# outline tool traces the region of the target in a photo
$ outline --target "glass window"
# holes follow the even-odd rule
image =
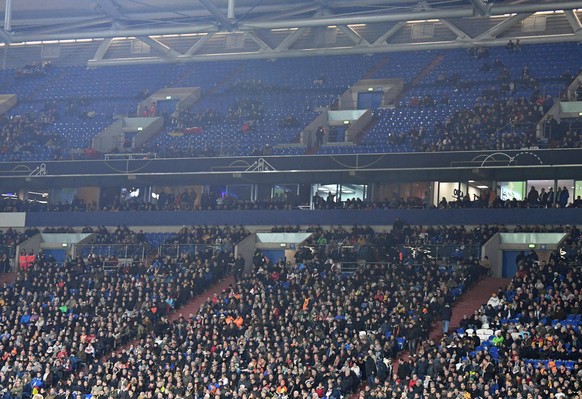
[[[498,185],[500,188],[500,198],[505,201],[506,200],[511,200],[514,198],[519,201],[521,201],[525,198],[526,182],[524,181],[518,181],[514,182],[499,182]]]
[[[444,198],[449,202],[457,200],[457,196],[459,188],[459,182],[439,182],[439,197],[436,203],[439,203],[442,198]]]
[[[560,192],[560,194],[556,196],[556,203],[560,204],[561,207],[566,207],[573,202],[574,198],[573,196],[575,188],[574,184],[574,180],[566,180],[557,180],[557,192]]]
[[[579,197],[581,197],[582,199],[582,180],[576,180],[575,183],[575,189],[573,197],[577,199]]]
[[[359,199],[365,201],[367,197],[367,185],[349,184],[314,184],[312,187],[312,204],[315,199],[317,202],[321,200],[327,201],[331,197],[335,202],[344,201],[355,199]],[[320,198],[316,199],[316,196]],[[316,204],[313,204],[316,208]]]
[[[240,201],[248,201],[252,200],[252,185],[249,184],[245,185],[228,185],[226,188],[226,193],[230,196],[235,198]]]

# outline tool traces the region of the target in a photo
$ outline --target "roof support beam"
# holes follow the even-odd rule
[[[225,29],[229,31],[234,31],[235,27],[233,23],[213,4],[211,0],[198,0],[217,20],[221,26]]]
[[[228,0],[227,7],[227,18],[231,21],[235,19],[236,18],[235,13],[235,0]]]
[[[196,54],[208,41],[213,35],[214,37],[214,33],[210,32],[203,36],[184,53],[184,56],[192,56]]]
[[[370,44],[369,42],[351,28],[346,25],[338,25],[338,29],[347,36],[357,45],[362,45],[369,46]]]
[[[450,21],[446,19],[441,19],[440,22],[444,25],[457,36],[458,39],[463,40],[467,40],[472,38],[469,35],[456,25]]]
[[[94,18],[68,24],[61,23],[37,29],[35,33],[40,35],[44,35],[52,33],[62,32],[74,30],[82,28],[82,29],[86,29],[91,26],[107,24],[112,24],[114,20],[110,17],[101,17],[99,18]]]
[[[571,10],[565,10],[565,15],[573,30],[576,33],[582,30],[582,25],[577,15]]]
[[[489,13],[489,9],[485,3],[481,0],[469,0],[478,11],[478,13],[482,16],[487,16]]]
[[[172,24],[174,25],[141,27],[137,28],[131,27],[114,27],[110,29],[87,31],[80,31],[75,33],[37,34],[13,34],[13,42],[20,42],[38,40],[56,40],[79,39],[111,38],[122,37],[173,34],[218,32],[218,28],[213,24],[209,24],[190,26],[186,27],[182,25]]]
[[[272,50],[272,48],[259,37],[256,32],[246,32],[246,35],[252,40],[260,46],[261,51],[265,51]]]
[[[280,51],[286,50],[294,44],[307,30],[307,28],[299,28],[286,37],[276,48],[275,50]]]
[[[93,58],[93,60],[95,60],[99,61],[103,59],[112,42],[113,38],[107,38],[102,41]]]
[[[10,34],[2,30],[0,30],[0,37],[1,41],[7,44],[11,43],[12,42],[12,38],[11,38]]]
[[[387,40],[393,36],[399,31],[406,25],[406,21],[400,21],[394,25],[373,43],[373,46],[385,45],[387,44]]]
[[[105,13],[106,14],[111,17],[118,20],[124,19],[124,15],[119,11],[118,7],[114,4],[112,0],[95,0],[95,1],[102,9]]]
[[[473,7],[467,7],[451,9],[434,9],[423,11],[399,13],[397,12],[368,14],[353,16],[334,16],[314,18],[276,21],[258,21],[245,23],[241,23],[238,27],[242,30],[271,29],[275,29],[295,27],[307,27],[326,26],[331,25],[390,22],[427,19],[445,19],[471,17],[475,16]],[[576,9],[580,7],[580,1],[556,1],[558,2],[517,4],[509,5],[495,5],[490,8],[490,15],[503,15],[511,13],[532,13],[540,11],[550,11],[559,10]]]
[[[174,58],[182,54],[177,51],[162,43],[148,36],[138,36],[137,39],[161,52],[165,57]]]
[[[405,51],[413,51],[436,50],[459,48],[466,48],[472,46],[485,46],[490,47],[507,45],[507,38],[495,38],[490,40],[480,42],[473,40],[466,42],[455,40],[443,42],[434,42],[399,44],[388,44],[381,46],[366,47],[362,46],[354,46],[348,49],[342,48],[312,49],[295,49],[279,52],[273,50],[248,52],[244,53],[204,54],[195,55],[191,57],[180,57],[173,59],[158,57],[127,58],[121,59],[110,59],[99,61],[89,61],[87,65],[91,67],[119,65],[154,64],[181,62],[203,62],[233,60],[277,58],[287,58],[311,56],[324,56],[346,54],[358,54],[385,53]],[[568,34],[525,37],[521,38],[522,45],[563,42],[577,42],[581,39],[576,34]]]
[[[522,4],[504,5],[492,5],[490,15],[502,15],[510,13],[533,13],[541,11],[571,10],[580,8],[580,1],[552,1],[548,2],[534,2]]]
[[[274,15],[266,15],[260,18],[264,21],[274,20],[279,21],[288,18],[294,17],[298,15],[302,15],[310,13],[316,14],[322,8],[318,5],[314,5],[310,6],[306,6],[300,7],[302,6],[296,8],[283,11]]]
[[[5,7],[4,30],[6,32],[10,32],[12,29],[12,0],[5,0]]]
[[[498,24],[494,26],[490,29],[480,35],[475,39],[479,40],[487,40],[496,38],[502,33],[524,20],[530,16],[530,14],[525,13],[523,14],[517,14],[512,16]]]
[[[390,13],[370,15],[350,16],[338,16],[320,17],[305,19],[299,19],[283,21],[255,21],[247,23],[241,23],[238,27],[242,30],[271,29],[278,29],[294,27],[313,27],[335,25],[345,25],[365,23],[372,23],[391,22],[411,20],[441,18],[452,18],[473,17],[473,8],[460,9],[451,10],[436,10],[415,12],[403,13]]]

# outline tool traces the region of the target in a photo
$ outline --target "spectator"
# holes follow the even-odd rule
[[[449,330],[449,326],[452,315],[452,310],[449,304],[447,303],[446,303],[443,308],[441,312],[441,319],[443,326],[442,326],[444,335],[445,334],[447,334]]]

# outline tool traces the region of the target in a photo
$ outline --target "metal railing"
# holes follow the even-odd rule
[[[148,250],[148,246],[143,244],[83,244],[74,246],[74,256],[81,256],[85,258],[91,254],[108,258],[114,257],[120,259],[128,259],[145,260]]]
[[[152,152],[148,152],[144,153],[111,153],[105,154],[105,160],[136,160],[149,159],[153,159],[157,158],[157,154]]]
[[[409,257],[420,260],[427,258],[432,259],[467,260],[468,258],[479,259],[481,252],[481,244],[475,244],[468,245],[462,244],[450,243],[444,244],[403,244],[396,247],[401,252],[404,259]],[[303,246],[304,250],[311,250],[313,254],[323,255],[324,254],[338,259],[343,263],[369,259],[370,254],[381,252],[376,246],[368,244],[360,245],[352,245],[333,243],[326,244],[309,244]]]
[[[474,259],[480,259],[481,245],[448,244],[424,244],[422,245],[402,245],[398,247],[402,252],[404,259],[411,255],[413,259],[421,259],[425,258],[434,259],[465,260],[469,259],[471,257]]]
[[[158,254],[163,257],[169,256],[173,258],[178,259],[184,254],[194,255],[198,253],[204,253],[208,248],[215,249],[215,246],[204,244],[163,244],[158,247]]]
[[[16,250],[15,246],[11,245],[6,245],[2,244],[1,246],[0,244],[0,257],[5,254],[6,256],[10,258],[14,258],[16,254]]]

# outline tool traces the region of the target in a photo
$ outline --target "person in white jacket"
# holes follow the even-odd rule
[[[496,293],[493,293],[491,297],[489,299],[487,303],[487,305],[491,305],[494,309],[498,309],[499,306],[501,302],[499,298]]]

